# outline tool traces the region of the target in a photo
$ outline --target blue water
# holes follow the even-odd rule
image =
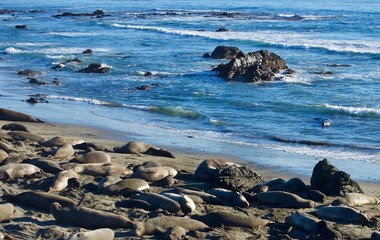
[[[353,168],[353,175],[359,177],[372,173],[374,179],[380,179],[380,10],[380,1],[293,1],[289,3],[273,0],[257,3],[248,0],[238,1],[118,1],[114,0],[76,1],[51,1],[1,0],[0,9],[13,10],[0,15],[0,69],[0,98],[2,107],[17,108],[48,120],[69,123],[93,124],[96,119],[108,127],[142,134],[147,127],[158,134],[155,142],[162,142],[170,133],[179,136],[179,142],[193,141],[197,148],[211,149],[214,153],[238,153],[245,149],[244,159],[269,166],[278,166],[301,173],[309,173],[316,160],[326,157],[346,169]],[[274,82],[248,83],[228,81],[217,76],[212,67],[227,61],[202,58],[203,53],[210,53],[218,45],[235,46],[246,52],[266,49],[281,56],[297,74]],[[294,154],[305,159],[305,165],[289,160],[281,162],[253,156],[249,151],[258,148],[264,151]],[[29,85],[26,77],[17,76],[17,72],[23,69],[41,70],[43,74],[38,79],[49,82],[57,78],[63,86],[48,85],[40,86]],[[111,72],[104,74],[88,74],[76,72],[94,61],[112,66]],[[97,9],[103,9],[108,15],[102,18],[84,16],[55,18],[51,16],[65,12],[80,13],[91,13]],[[45,94],[49,103],[40,103],[33,106],[21,101],[27,99],[29,94]],[[74,58],[82,60],[82,64],[67,64],[62,70],[52,70],[53,65]],[[327,128],[321,128],[321,119],[330,119],[333,124]],[[153,85],[150,91],[140,91],[135,89],[143,85]],[[93,49],[94,55],[81,55],[85,49]],[[27,29],[14,29],[17,24],[27,24]],[[229,32],[216,32],[220,27],[227,28]],[[149,70],[153,76],[143,76]],[[329,71],[333,74],[316,74]]]

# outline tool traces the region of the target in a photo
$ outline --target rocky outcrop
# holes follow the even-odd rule
[[[241,52],[227,64],[221,64],[213,70],[218,72],[219,76],[231,80],[242,80],[250,82],[267,81],[271,81],[275,79],[275,74],[280,73],[281,70],[287,70],[288,68],[284,60],[279,56],[266,50],[260,50],[262,51],[252,52],[245,54]]]
[[[106,73],[110,71],[111,69],[111,67],[104,64],[94,63],[93,63],[88,66],[88,67],[81,70],[78,72],[89,73]]]
[[[244,191],[252,188],[264,182],[263,177],[258,174],[245,166],[227,165],[219,169],[214,178],[214,183],[219,187],[227,189],[234,190]]]
[[[18,75],[27,76],[35,76],[43,74],[39,71],[31,70],[22,70],[18,72]]]
[[[91,13],[77,13],[65,12],[61,14],[54,15],[53,17],[59,18],[62,17],[73,17],[84,16],[101,17],[106,16],[105,12],[103,10],[99,10],[99,9]]]
[[[327,195],[334,196],[342,196],[347,193],[363,193],[363,192],[358,183],[351,179],[349,174],[345,173],[347,172],[340,171],[334,166],[326,159],[324,159],[321,161],[314,167],[311,179],[311,184],[314,190],[318,190]]]
[[[237,57],[237,56],[241,51],[236,47],[223,46],[219,46],[215,48],[211,55],[211,58],[216,59],[232,59]]]

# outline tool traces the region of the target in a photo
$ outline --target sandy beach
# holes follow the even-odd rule
[[[298,209],[293,208],[273,207],[248,199],[249,207],[242,208],[230,203],[217,205],[205,203],[196,204],[195,211],[185,217],[182,212],[173,213],[160,209],[149,211],[137,208],[130,208],[120,207],[118,203],[123,200],[129,198],[120,194],[112,195],[97,193],[94,189],[103,177],[80,174],[80,186],[74,186],[70,185],[61,191],[52,193],[69,198],[76,202],[83,200],[81,207],[111,212],[128,218],[135,224],[155,217],[166,216],[178,216],[182,218],[190,218],[214,212],[226,212],[230,214],[241,214],[250,218],[259,218],[271,221],[264,226],[250,228],[224,225],[197,231],[190,231],[186,233],[185,239],[304,239],[308,236],[314,238],[325,239],[321,236],[317,237],[288,224],[285,219]],[[154,183],[150,183],[150,188],[145,192],[156,193],[177,187],[200,189],[206,191],[214,186],[211,182],[203,181],[194,177],[194,173],[200,163],[206,159],[223,159],[243,165],[262,176],[265,181],[275,178],[282,178],[286,181],[291,178],[300,177],[306,185],[310,185],[310,177],[298,176],[285,172],[281,173],[267,169],[259,168],[253,164],[223,156],[218,156],[207,154],[185,153],[175,149],[168,149],[176,158],[172,158],[142,154],[130,154],[116,153],[112,149],[128,143],[121,140],[116,131],[69,125],[60,125],[52,123],[39,123],[21,122],[30,132],[47,140],[58,136],[68,139],[89,142],[106,148],[105,152],[109,155],[113,163],[125,168],[151,161],[164,165],[173,166],[178,170],[178,174],[175,178],[174,186],[167,187]],[[1,227],[6,239],[68,239],[73,233],[91,231],[74,225],[58,223],[49,211],[44,211],[14,203],[14,212],[11,218],[2,222]],[[369,239],[372,233],[379,228],[379,205],[365,205],[356,208],[368,215],[369,221],[365,223],[361,223],[346,221],[338,221],[321,218],[327,221],[329,226],[340,233],[344,239]],[[0,181],[1,186],[2,204],[7,203],[6,197],[9,193],[14,195],[26,191],[48,190],[53,174],[46,173],[33,176],[27,176],[16,179],[9,179]],[[50,159],[47,155],[53,148],[49,147],[44,147],[34,141],[29,140],[21,141],[9,140],[12,150],[8,150],[9,156],[18,156],[22,159],[33,158]],[[159,234],[140,237],[135,235],[133,228],[114,228],[115,239],[162,239],[164,235]],[[367,182],[358,182],[366,194],[379,197],[380,191],[378,184]],[[83,154],[83,150],[75,150],[75,154],[70,158],[53,160],[63,167],[70,160]],[[330,204],[337,197],[329,197],[322,203],[317,203],[318,207]],[[303,208],[298,210],[316,216],[314,208]],[[2,139],[6,138],[7,131],[1,129]],[[11,123],[10,121],[0,121],[1,126]],[[138,141],[131,137],[130,141]],[[122,176],[124,180],[130,176]]]

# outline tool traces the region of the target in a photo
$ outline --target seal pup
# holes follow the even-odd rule
[[[160,194],[154,193],[141,193],[134,198],[141,200],[142,200],[147,202],[153,206],[167,211],[171,213],[176,213],[181,209],[181,205],[176,201],[169,198]]]
[[[145,180],[136,178],[127,178],[129,179],[124,179],[113,184],[107,185],[109,186],[104,187],[102,191],[104,194],[115,195],[119,194],[126,190],[134,193],[149,189],[149,185]]]
[[[144,181],[153,182],[159,181],[170,175],[174,177],[176,176],[178,172],[174,168],[168,167],[152,167],[148,168],[144,168],[139,170],[132,175],[132,177],[136,178],[140,178],[146,180]]]
[[[111,162],[111,158],[107,153],[99,151],[95,151],[93,152],[89,152],[80,157],[76,159],[77,161],[78,162],[83,164],[84,163],[109,163]]]
[[[59,147],[66,143],[66,140],[62,137],[57,136],[47,140],[40,143],[42,146],[49,147]]]
[[[317,209],[316,212],[318,215],[326,218],[339,221],[352,222],[368,223],[369,221],[368,217],[364,214],[357,210],[353,208],[345,206],[324,206]]]
[[[106,228],[102,228],[91,231],[83,232],[73,234],[67,239],[70,240],[113,240],[115,236],[114,232],[112,229]]]
[[[2,126],[3,131],[4,130],[13,131],[20,131],[29,132],[26,126],[23,125],[18,123],[8,123],[10,124],[6,124]]]
[[[65,207],[74,206],[77,204],[74,201],[66,197],[61,196],[40,191],[27,191],[15,195],[9,194],[8,194],[2,197],[8,201],[25,207],[29,207],[40,210],[49,212],[50,210],[50,205],[55,202],[58,202],[61,206]]]
[[[2,108],[0,108],[0,120],[12,121],[31,122],[37,122],[42,123],[44,122],[31,116],[27,114],[11,110]]]
[[[149,235],[164,234],[169,228],[176,227],[181,227],[186,229],[190,231],[197,230],[204,230],[209,229],[207,225],[199,221],[193,219],[187,218],[178,217],[170,216],[160,216],[162,217],[150,218],[145,223],[140,222],[135,224],[133,232],[137,236]]]
[[[234,205],[242,208],[246,208],[249,207],[249,203],[245,197],[240,193],[236,191],[229,190],[221,188],[215,188],[211,189],[207,192],[215,196],[222,200],[230,203]]]
[[[63,207],[58,203],[56,202],[51,204],[50,209],[51,213],[57,222],[68,224],[89,229],[110,228],[112,229],[117,228],[131,228],[135,225],[126,217],[109,212],[82,207],[78,207],[74,206],[70,207]]]
[[[258,193],[254,195],[254,198],[260,202],[280,207],[289,208],[308,208],[315,207],[316,203],[313,201],[304,199],[292,193],[285,192],[281,191],[272,191],[268,192],[264,192]]]
[[[376,197],[363,194],[359,193],[347,193],[341,198],[339,198],[333,201],[332,204],[333,205],[339,205],[344,204],[350,207],[360,206],[365,205],[376,205],[380,203],[380,200],[377,198]]]
[[[61,191],[67,187],[70,179],[75,179],[79,180],[80,178],[80,176],[75,171],[70,169],[71,170],[65,170],[58,173],[53,177],[52,181],[52,185],[49,189],[49,192],[57,191]]]
[[[186,195],[173,193],[160,193],[160,194],[173,200],[178,202],[180,204],[182,212],[186,215],[193,213],[195,210],[196,206],[194,202],[191,198]]]
[[[12,163],[0,167],[0,180],[4,180],[9,179],[11,180],[21,178],[28,175],[31,175],[42,172],[41,169],[31,164],[24,163],[16,164],[12,164]]]
[[[13,140],[18,141],[27,141],[39,142],[37,143],[44,141],[45,139],[45,138],[35,134],[27,132],[19,131],[12,131],[7,133]]]
[[[158,208],[147,202],[143,200],[135,199],[126,199],[117,203],[117,207],[131,208],[135,209],[135,208],[139,209],[143,209],[147,211],[154,211],[158,209]]]
[[[75,151],[71,144],[68,143],[64,143],[64,144],[57,148],[52,151],[51,156],[56,159],[65,159],[69,158],[75,154]]]
[[[0,204],[0,222],[11,219],[13,215],[14,211],[14,206],[10,203],[6,203],[4,204]]]
[[[318,224],[319,220],[307,214],[296,211],[297,212],[293,212],[290,216],[286,217],[286,223],[302,231],[311,233],[316,234],[317,234],[319,230],[319,226]]]
[[[257,187],[253,189],[256,191],[254,192],[262,192],[273,191],[277,191],[281,190],[286,182],[284,179],[280,178],[275,178],[273,179],[263,183]]]

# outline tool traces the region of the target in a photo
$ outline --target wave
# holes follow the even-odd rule
[[[57,55],[61,56],[75,54],[79,54],[86,50],[85,48],[73,47],[59,47],[45,48],[29,50],[21,49],[13,47],[9,47],[4,50],[5,53],[9,54],[34,53],[41,54],[45,54],[51,57],[52,58],[57,58],[56,54]],[[106,48],[92,48],[93,51],[105,53],[110,51],[110,49]]]
[[[5,49],[4,52],[4,53],[9,54],[18,54],[23,52],[22,50],[14,48],[15,47],[9,47]]]
[[[351,115],[366,116],[380,116],[380,108],[376,108],[360,107],[349,107],[338,105],[323,104],[322,106],[328,109],[340,112],[347,113]]]
[[[274,45],[289,47],[318,48],[339,52],[367,53],[374,54],[380,54],[380,43],[375,41],[357,40],[333,40],[325,39],[313,36],[311,34],[305,35],[305,34],[282,32],[276,32],[268,30],[249,32],[229,31],[225,32],[205,31],[190,30],[170,28],[165,27],[145,26],[137,25],[117,24],[118,28],[155,31],[171,34],[203,37],[211,39],[226,40],[236,40],[247,41],[247,40]]]
[[[75,102],[90,103],[88,104],[98,105],[109,106],[113,104],[111,103],[95,99],[87,98],[76,97],[64,96],[49,95],[45,97],[48,99],[53,99],[69,101]]]
[[[96,36],[101,34],[99,33],[83,32],[50,32],[48,34],[50,35],[54,35],[68,37],[83,37]]]
[[[154,107],[150,107],[149,110],[151,112],[162,114],[169,116],[185,118],[192,119],[203,119],[206,117],[205,116],[195,111],[191,110],[184,109],[181,107],[161,106],[152,106]]]

